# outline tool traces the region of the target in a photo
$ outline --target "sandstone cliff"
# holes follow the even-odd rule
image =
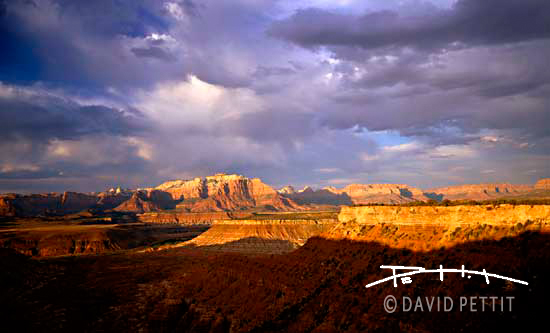
[[[289,217],[284,214],[277,216],[271,216],[267,219],[257,217],[246,219],[230,219],[223,217],[219,220],[212,221],[210,229],[189,241],[167,245],[144,251],[161,250],[182,247],[199,247],[205,250],[261,254],[277,254],[289,252],[305,244],[309,238],[319,235],[331,229],[337,222],[335,215],[328,216],[317,213],[309,217],[306,212],[301,218]]]
[[[155,188],[171,194],[173,200],[179,200],[178,208],[193,212],[222,211],[229,211],[256,208],[258,207],[271,210],[292,210],[301,209],[298,205],[288,198],[282,197],[279,193],[269,186],[265,184],[259,179],[250,179],[240,175],[233,175],[219,174],[203,178],[197,178],[187,181],[182,180],[170,181]]]
[[[275,210],[298,210],[302,208],[290,199],[282,196],[275,190],[258,179],[251,179],[238,175],[231,175],[219,174],[203,178],[196,178],[192,180],[179,180],[167,182],[154,189],[138,190],[137,191],[116,189],[92,195],[73,192],[25,195],[12,194],[0,196],[0,216],[33,216],[55,214],[69,214],[89,209],[102,211],[109,210],[138,213],[149,212],[177,208],[190,212],[232,211],[250,209]]]
[[[384,224],[382,223],[405,225],[420,225],[424,224],[439,225],[449,227],[473,224],[502,225],[515,225],[518,223],[537,222],[550,224],[550,205],[514,205],[504,204],[502,205],[483,205],[439,206],[398,207],[384,206],[375,206],[343,207],[338,217],[340,222],[348,222],[353,221],[363,224]]]
[[[219,174],[203,178],[195,178],[191,180],[175,180],[164,183],[153,189],[139,190],[123,190],[119,188],[95,194],[87,194],[71,192],[24,195],[8,194],[0,195],[0,216],[27,216],[71,214],[85,210],[106,211],[111,209],[139,213],[178,208],[182,212],[216,212],[246,210],[254,209],[259,210],[286,211],[321,209],[329,209],[335,206],[374,203],[397,204],[434,199],[439,201],[446,200],[483,200],[527,198],[550,198],[550,179],[542,179],[535,185],[488,184],[462,185],[431,189],[425,191],[403,184],[352,184],[340,189],[329,187],[318,190],[314,190],[307,186],[298,192],[289,186],[277,191],[256,178],[250,179],[240,175]]]
[[[482,205],[478,206],[470,205],[448,207],[441,206],[401,207],[379,206],[343,207],[338,217],[339,223],[322,236],[333,239],[349,239],[359,241],[375,241],[396,248],[408,248],[416,251],[437,249],[476,240],[496,240],[506,237],[512,237],[517,236],[527,231],[550,233],[550,205]]]

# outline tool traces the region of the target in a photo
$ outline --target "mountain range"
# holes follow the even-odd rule
[[[118,188],[98,193],[80,193],[72,192],[23,195],[14,193],[0,195],[0,216],[29,216],[73,214],[83,211],[102,212],[108,211],[140,213],[167,210],[174,210],[186,212],[203,212],[253,210],[276,211],[294,211],[322,209],[345,205],[381,203],[388,204],[399,204],[419,201],[438,200],[489,200],[507,198],[550,198],[550,179],[541,179],[535,185],[487,184],[460,185],[422,190],[405,184],[352,184],[340,189],[333,187],[327,187],[315,190],[308,186],[298,191],[291,186],[285,186],[277,191],[257,178],[249,178],[240,175],[215,174],[217,175],[187,180],[175,180],[166,182],[154,188],[131,190],[125,190]]]

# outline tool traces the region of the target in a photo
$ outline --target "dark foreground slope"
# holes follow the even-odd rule
[[[378,243],[312,238],[304,246],[289,254],[258,257],[185,249],[133,254],[120,254],[32,260],[6,249],[0,249],[2,268],[0,272],[0,310],[3,328],[13,327],[20,331],[99,331],[262,332],[330,332],[399,331],[422,332],[459,331],[524,331],[530,327],[546,327],[550,276],[550,235],[529,231],[516,237],[466,243],[427,252],[416,252],[388,247]],[[459,311],[457,306],[450,312],[418,311],[386,313],[383,306],[384,298],[390,294],[399,299],[403,297],[450,296],[457,302],[460,296],[515,296],[512,312],[481,311],[480,303],[476,307],[478,312]],[[461,278],[459,274],[446,274],[443,283],[436,274],[415,276],[411,284],[395,287],[389,282],[366,289],[364,285],[390,275],[378,267],[391,264],[412,266],[458,268],[464,264],[467,269],[489,272],[528,281],[529,287],[492,278],[488,286],[483,277]]]

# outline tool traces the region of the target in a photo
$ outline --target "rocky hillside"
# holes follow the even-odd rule
[[[380,241],[359,241],[313,237],[303,246],[287,254],[268,256],[250,256],[182,248],[142,253],[126,251],[115,254],[31,260],[9,249],[0,249],[0,257],[3,267],[0,273],[0,311],[3,315],[4,327],[16,327],[22,332],[85,331],[152,332],[463,332],[507,332],[538,331],[547,325],[547,297],[550,293],[548,281],[550,277],[550,236],[545,232],[521,231],[498,240],[489,239],[447,247],[441,246],[428,251],[417,251],[389,246],[385,241],[402,235],[378,224],[364,235],[376,230]],[[391,273],[380,265],[458,268],[487,272],[529,282],[528,286],[491,277],[489,285],[482,276],[463,277],[459,274],[446,273],[442,279],[437,274],[420,274],[413,276],[411,284],[394,287],[390,281],[366,289],[366,284],[388,277]],[[395,313],[389,313],[383,308],[388,294],[400,301],[405,296],[413,300],[409,312],[398,304]],[[454,306],[451,311],[444,310],[443,297],[454,299]],[[482,232],[491,237],[508,231],[487,228]],[[470,301],[463,309],[458,306],[462,297]],[[415,301],[420,298],[424,307],[416,308]],[[441,311],[435,304],[441,298]],[[513,297],[513,303],[506,302],[506,297]],[[455,236],[466,237],[461,230]],[[424,233],[428,240],[434,233]],[[489,300],[493,296],[498,296],[496,302]]]
[[[156,190],[151,190],[149,191],[137,191],[133,193],[132,197],[113,209],[114,211],[138,213],[153,212],[169,209],[173,209],[176,205],[169,194],[165,192]]]

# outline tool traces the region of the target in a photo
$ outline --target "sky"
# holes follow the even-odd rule
[[[550,175],[550,0],[390,0],[386,1],[322,0],[95,0],[0,0],[0,192],[100,191],[117,185],[127,188],[150,187],[172,179],[187,179],[223,172],[258,177],[272,186],[344,186],[351,183],[399,183],[423,188],[472,183],[533,183]]]

